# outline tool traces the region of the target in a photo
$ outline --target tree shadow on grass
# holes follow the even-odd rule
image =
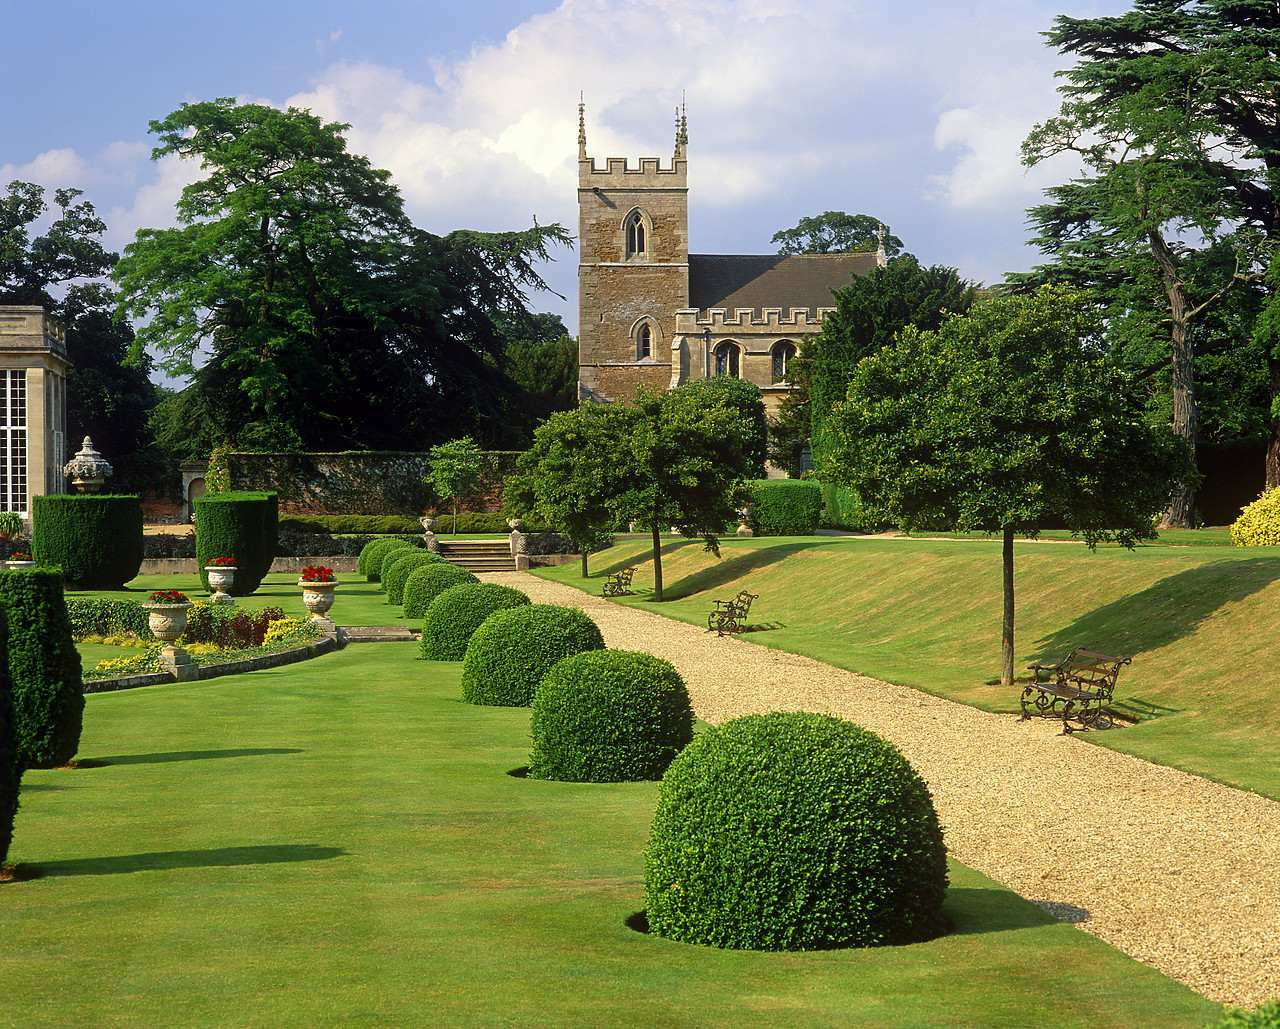
[[[831,539],[818,538],[811,541],[798,542],[794,540],[772,546],[764,546],[737,552],[731,557],[722,557],[717,563],[681,578],[664,582],[664,600],[677,600],[735,582],[750,572],[776,564],[797,551],[818,547],[830,547]],[[699,540],[681,540],[663,544],[660,549],[664,559],[683,548],[693,546],[702,549],[703,545]],[[648,551],[631,562],[620,562],[598,574],[607,574],[621,570],[630,564],[639,566],[652,551]]]
[[[1280,580],[1280,559],[1267,558],[1250,561],[1220,561],[1192,568],[1160,580],[1144,590],[1093,609],[1062,628],[1037,640],[1032,662],[1054,664],[1076,647],[1116,656],[1128,656],[1153,651],[1191,635],[1204,620],[1225,605],[1240,601]]]
[[[76,760],[76,767],[81,769],[94,768],[113,765],[151,764],[227,758],[294,754],[304,752],[299,748],[246,748],[240,749],[179,751],[132,755],[122,755]]]
[[[32,863],[23,867],[32,871],[36,877],[112,875],[157,870],[243,866],[326,860],[342,856],[346,853],[343,849],[310,844],[231,847],[96,857]]]

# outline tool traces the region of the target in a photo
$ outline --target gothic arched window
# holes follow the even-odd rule
[[[637,360],[644,360],[652,357],[652,332],[651,327],[647,324],[642,324],[639,329],[637,335]]]
[[[725,341],[718,344],[714,350],[715,376],[739,377],[739,348],[733,343]]]
[[[788,341],[783,340],[777,342],[772,349],[771,353],[772,361],[772,369],[771,380],[774,384],[788,381],[788,373],[790,364],[797,352],[795,345]]]
[[[647,253],[646,225],[643,213],[638,209],[631,212],[628,216],[625,223],[625,246],[627,259],[643,256]]]

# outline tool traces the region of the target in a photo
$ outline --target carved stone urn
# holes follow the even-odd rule
[[[236,567],[224,565],[211,565],[204,568],[211,592],[210,597],[211,603],[218,605],[234,606],[234,598],[229,594],[228,589],[234,582]]]
[[[334,602],[336,589],[339,584],[337,580],[321,581],[308,581],[304,579],[299,579],[299,585],[302,589],[302,600],[312,619],[321,620],[325,619]]]
[[[181,603],[146,603],[141,606],[148,611],[149,627],[155,638],[167,644],[172,644],[185,632],[187,625],[187,612],[193,605],[189,602]]]

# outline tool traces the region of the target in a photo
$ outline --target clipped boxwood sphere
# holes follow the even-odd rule
[[[479,584],[478,578],[468,570],[446,561],[437,563],[430,563],[414,569],[406,581],[403,592],[404,618],[422,618],[435,599],[447,589],[463,584]]]
[[[379,582],[383,563],[386,557],[390,552],[403,549],[413,549],[411,544],[403,539],[383,537],[371,541],[362,548],[358,561],[358,573],[366,576],[367,581]]]
[[[654,932],[679,941],[730,948],[769,950],[798,950],[908,943],[930,939],[947,930],[942,908],[947,888],[946,851],[928,786],[894,746],[867,730],[832,716],[798,711],[740,717],[701,734],[674,759],[662,781],[645,861],[645,892],[648,923]]]
[[[673,664],[647,653],[595,649],[560,660],[542,680],[532,699],[530,777],[575,782],[641,781],[660,778],[676,754],[692,740],[693,713],[686,687]]]
[[[463,662],[462,687],[464,699],[473,704],[501,706],[529,706],[535,690],[546,673],[561,660],[578,652],[604,649],[603,636],[595,624],[582,610],[554,605],[527,605],[499,611],[488,616],[471,637]]]
[[[143,513],[139,497],[131,495],[72,495],[33,496],[32,523],[32,555],[38,566],[62,568],[64,582],[77,588],[118,589],[137,576],[143,559]]]
[[[387,596],[387,603],[395,605],[402,604],[404,588],[410,575],[419,568],[431,564],[449,564],[446,558],[426,550],[412,547],[404,550],[395,550],[389,553],[383,561],[381,571],[381,587]]]
[[[516,588],[491,583],[465,583],[448,587],[432,601],[425,612],[421,636],[421,650],[423,658],[442,661],[460,661],[464,659],[468,644],[475,630],[494,612],[531,604],[528,596]]]

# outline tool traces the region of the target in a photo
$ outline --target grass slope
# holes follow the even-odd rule
[[[0,1025],[17,1027],[270,1025],[631,1027],[878,1026],[1198,1027],[1221,1008],[957,864],[947,905],[957,931],[930,944],[796,955],[725,951],[676,944],[627,927],[642,902],[642,854],[657,789],[653,783],[595,785],[540,782],[506,774],[528,761],[528,710],[472,707],[459,701],[458,665],[422,662],[412,644],[364,644],[300,665],[225,679],[89,696],[80,755],[91,767],[26,773],[11,858],[40,877],[0,886],[5,945],[0,950]]]
[[[1044,541],[1015,544],[1016,666],[1055,662],[1076,646],[1135,659],[1118,677],[1116,710],[1140,723],[1115,732],[1087,734],[1090,741],[1280,799],[1280,740],[1271,728],[1280,721],[1280,689],[1276,689],[1274,642],[1280,631],[1280,548],[1157,546],[1090,550],[1078,543]],[[725,540],[719,561],[692,541],[674,540],[663,545],[664,592],[670,600],[654,606],[645,591],[653,583],[649,547],[630,541],[592,558],[592,578],[584,584],[571,566],[541,570],[546,577],[599,591],[599,577],[635,564],[638,596],[621,600],[704,626],[711,599],[745,589],[761,595],[752,608],[750,642],[805,654],[847,669],[996,711],[1017,712],[1020,691],[987,684],[999,675],[1002,591],[1000,541],[808,537]]]

